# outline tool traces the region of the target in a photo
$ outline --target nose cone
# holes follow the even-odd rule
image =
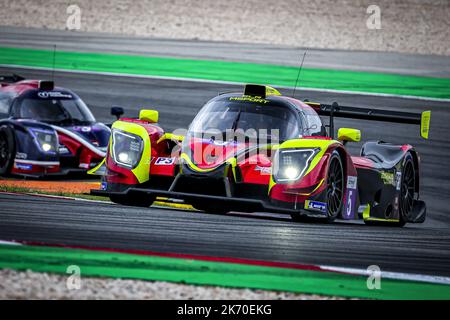
[[[198,167],[203,169],[207,169],[217,167],[246,149],[246,144],[234,142],[235,141],[228,142],[200,139],[193,138],[190,142],[191,160]]]

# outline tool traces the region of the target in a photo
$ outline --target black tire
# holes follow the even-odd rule
[[[404,226],[409,219],[409,214],[413,209],[415,197],[415,188],[416,178],[415,167],[414,162],[412,157],[409,153],[405,158],[405,162],[402,170],[401,183],[400,193],[399,200],[399,220],[398,226]]]
[[[213,214],[225,214],[229,212],[230,210],[225,207],[219,207],[211,204],[201,203],[192,203],[191,205],[196,209],[202,211]]]
[[[343,205],[344,191],[344,171],[341,158],[337,151],[333,151],[330,158],[328,170],[326,196],[327,194],[327,221],[331,222],[335,220],[340,214],[342,210]]]
[[[14,163],[15,155],[15,139],[13,130],[9,127],[3,124],[0,128],[0,176],[6,176],[10,174],[12,167]]]
[[[156,200],[154,199],[156,198],[147,196],[148,197],[138,196],[140,197],[135,196],[123,195],[110,195],[109,197],[111,201],[117,204],[128,206],[143,207],[150,207],[153,203]]]

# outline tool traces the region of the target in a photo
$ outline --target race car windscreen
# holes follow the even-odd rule
[[[9,107],[14,97],[14,94],[12,93],[4,92],[0,92],[0,119],[6,117],[8,117],[7,116],[9,112]]]
[[[89,124],[95,122],[95,118],[82,100],[68,93],[53,91],[46,92],[48,91],[27,95],[18,101],[18,105],[14,108],[14,112],[13,116],[17,118],[28,119],[33,119],[39,121],[55,124],[80,125]]]
[[[197,136],[209,132],[221,132],[223,140],[226,136],[226,130],[242,130],[247,134],[251,134],[257,133],[259,139],[263,139],[284,141],[298,136],[301,128],[298,120],[293,111],[283,106],[272,104],[261,105],[257,103],[252,103],[241,101],[213,101],[205,106],[194,119],[190,127],[190,134]],[[261,136],[267,134],[266,137]]]

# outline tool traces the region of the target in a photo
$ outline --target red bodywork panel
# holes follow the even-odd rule
[[[256,184],[269,185],[270,181],[271,173],[271,169],[272,163],[270,158],[266,155],[257,154],[250,157],[243,162],[237,164],[242,172],[243,179],[242,183],[249,183]]]
[[[191,161],[198,167],[202,169],[209,169],[214,168],[223,163],[228,159],[234,155],[236,155],[248,148],[248,144],[243,143],[225,142],[215,142],[207,139],[191,138],[190,143],[191,157]]]
[[[74,155],[78,155],[79,163],[79,168],[89,169],[91,166],[91,162],[98,163],[104,159],[86,147],[84,146],[78,141],[58,131],[59,142],[63,145],[68,148],[70,152]]]
[[[10,92],[18,95],[21,94],[30,89],[37,89],[39,86],[39,80],[24,80],[15,83],[7,84],[2,84],[0,87],[2,91],[6,92]]]
[[[374,168],[374,162],[371,160],[367,158],[359,156],[352,156],[351,158],[354,165],[359,168],[366,168],[370,169]]]

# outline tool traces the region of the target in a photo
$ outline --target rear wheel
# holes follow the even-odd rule
[[[343,204],[344,186],[344,172],[342,163],[341,158],[338,152],[334,151],[331,156],[329,164],[327,180],[327,187],[326,191],[327,197],[327,220],[331,222],[335,220],[341,212]]]
[[[153,203],[155,201],[155,197],[147,196],[145,197],[141,196],[119,195],[110,195],[110,200],[115,203],[122,205],[128,206],[145,207],[150,207]]]
[[[15,147],[15,143],[14,134],[11,128],[7,126],[3,125],[4,126],[0,126],[0,175],[6,175],[10,174],[12,167],[14,163]]]
[[[399,225],[402,226],[409,220],[409,216],[412,210],[413,210],[415,193],[415,169],[413,160],[411,156],[407,156],[405,162],[402,172],[399,205],[399,210],[400,220]]]

